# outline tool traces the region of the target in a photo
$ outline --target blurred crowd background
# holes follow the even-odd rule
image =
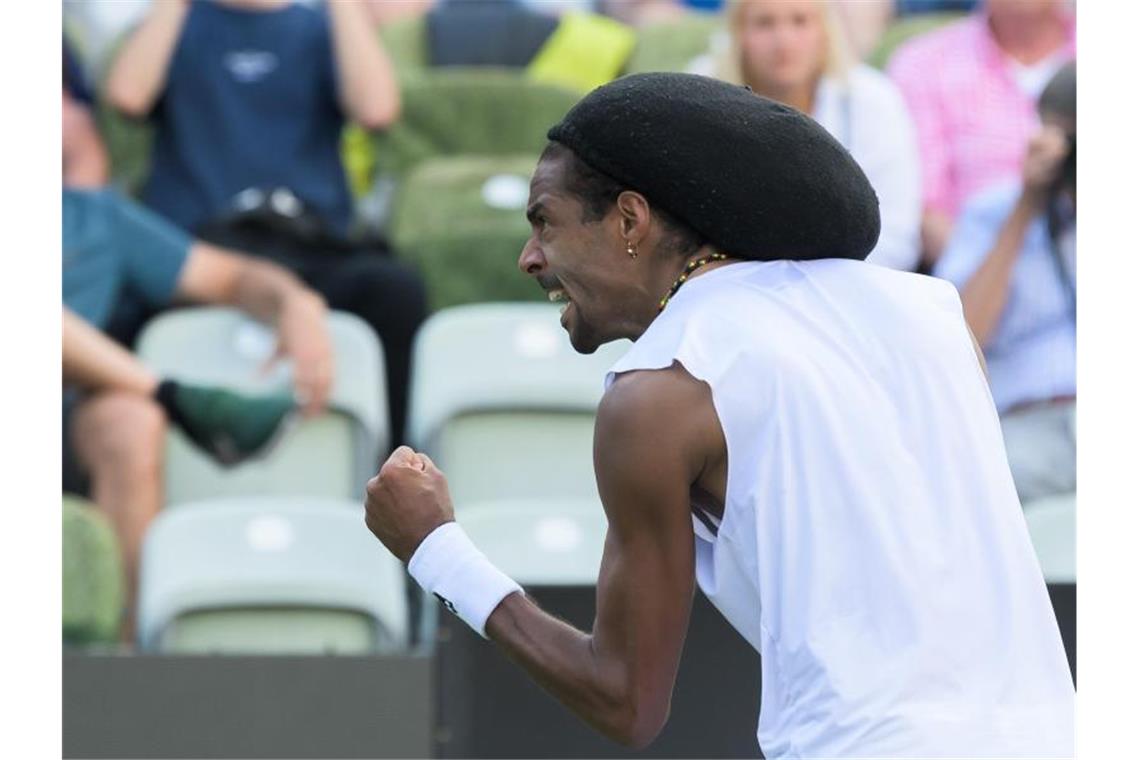
[[[530,174],[549,128],[588,90],[627,73],[662,70],[695,72],[742,84],[812,115],[853,154],[879,194],[883,231],[871,263],[950,279],[960,290],[967,319],[983,351],[1014,478],[1048,582],[1074,585],[1076,140],[1075,7],[1064,0],[204,0],[63,0],[64,642],[71,648],[110,646],[154,652],[367,652],[430,643],[434,614],[363,527],[359,496],[380,460],[401,442],[426,450],[450,477],[459,519],[496,561],[523,582],[593,583],[604,529],[590,464],[590,436],[603,373],[623,348],[574,356],[542,291],[514,267],[530,229],[523,215]]]

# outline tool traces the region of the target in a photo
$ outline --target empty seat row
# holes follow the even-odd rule
[[[266,460],[228,470],[217,467],[172,430],[167,451],[168,508],[151,524],[140,569],[139,642],[145,650],[170,652],[366,652],[406,646],[419,622],[410,618],[404,567],[381,547],[364,526],[361,497],[366,480],[377,471],[380,453],[388,448],[382,350],[369,329],[353,316],[333,313],[332,326],[338,371],[330,412],[292,428]],[[525,583],[592,584],[599,565],[606,524],[596,495],[591,458],[593,418],[605,372],[624,349],[612,344],[590,357],[572,351],[550,304],[490,304],[449,309],[428,320],[417,337],[409,425],[411,439],[447,472],[459,519],[491,558]],[[262,327],[230,309],[199,308],[162,315],[148,326],[138,345],[142,359],[160,372],[193,381],[219,383],[251,391],[289,387],[289,366],[283,365],[267,377],[261,367],[272,351],[272,336]]]

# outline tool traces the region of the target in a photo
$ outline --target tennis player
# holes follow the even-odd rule
[[[565,307],[561,319],[575,349],[585,354],[616,338],[636,341],[607,376],[595,428],[595,475],[608,522],[593,631],[582,632],[546,613],[475,547],[455,520],[445,478],[426,455],[400,447],[368,485],[366,523],[418,582],[597,730],[628,746],[646,747],[666,722],[696,584],[761,656],[763,685],[758,738],[766,757],[1064,757],[1073,755],[1074,690],[1056,623],[1014,488],[983,366],[952,284],[864,263],[880,232],[877,198],[852,157],[809,117],[741,88],[689,74],[647,74],[625,77],[591,92],[554,128],[532,179],[528,215],[533,231],[518,264]]]

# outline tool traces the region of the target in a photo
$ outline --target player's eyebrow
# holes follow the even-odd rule
[[[526,213],[526,218],[531,224],[535,224],[539,214],[546,210],[541,201],[536,201],[527,208]]]

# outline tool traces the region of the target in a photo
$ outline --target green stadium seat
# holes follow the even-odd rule
[[[559,310],[550,304],[482,304],[447,309],[429,318],[416,338],[409,432],[415,446],[427,452],[446,474],[457,513],[476,502],[509,499],[597,499],[592,460],[593,423],[606,372],[630,344],[624,341],[607,344],[591,355],[576,354],[559,324]]]
[[[87,501],[64,494],[62,519],[63,641],[69,645],[115,644],[118,639],[125,598],[125,580],[120,548],[113,530],[106,518]]]
[[[546,140],[545,134],[575,103],[580,95],[568,88],[529,80],[524,71],[489,67],[449,67],[425,70],[402,79],[402,114],[396,125],[372,137],[375,173],[395,186],[386,229],[399,255],[419,266],[426,276],[430,305],[436,309],[464,303],[534,298],[533,291],[513,268],[529,231],[524,216],[525,198],[489,203],[484,189],[488,181],[503,175],[525,188]]]
[[[154,129],[148,122],[129,118],[119,113],[103,100],[98,100],[95,110],[96,123],[105,143],[109,158],[111,182],[123,193],[132,196],[138,196],[149,173]]]
[[[1030,535],[1047,583],[1076,583],[1076,495],[1069,493],[1039,499],[1024,505],[1024,513]]]
[[[524,216],[530,177],[536,162],[535,154],[502,157],[476,156],[464,157],[439,157],[422,162],[406,176],[396,197],[388,228],[390,238],[401,258],[416,265],[425,278],[430,307],[435,310],[463,304],[493,301],[545,300],[545,294],[517,270],[517,261],[531,230]],[[506,185],[507,197],[499,202],[493,195],[497,186]]]
[[[266,458],[225,469],[195,448],[177,429],[169,432],[166,462],[166,495],[169,505],[219,496],[304,496],[353,499],[361,497],[368,478],[375,474],[376,461],[387,446],[389,434],[382,348],[372,329],[355,315],[335,311],[328,317],[337,370],[328,413],[296,423]],[[148,323],[138,342],[138,354],[143,361],[163,375],[190,382],[216,384],[254,393],[291,388],[289,363],[283,361],[267,374],[261,368],[276,346],[271,330],[230,308],[192,308],[165,313]]]
[[[528,80],[522,71],[500,68],[449,67],[426,70],[401,80],[402,111],[399,120],[390,128],[373,136],[378,172],[401,176],[418,163],[431,157],[460,155],[511,156],[526,154],[537,157],[546,143],[546,131],[576,103],[580,96],[573,89]]]
[[[895,21],[885,30],[876,47],[867,58],[868,64],[879,69],[885,69],[891,57],[897,48],[910,39],[937,29],[965,17],[961,12],[940,12],[909,15]]]
[[[723,21],[719,15],[705,14],[691,14],[679,19],[649,24],[639,29],[637,43],[625,67],[625,73],[639,73],[657,71],[685,71],[693,59],[709,51],[711,38],[723,28]]]
[[[143,651],[169,653],[262,654],[363,654],[402,650],[407,647],[409,625],[403,566],[378,543],[365,526],[359,501],[296,499],[217,499],[163,512],[150,526],[144,545],[140,572],[139,643]]]
[[[399,78],[403,79],[423,72],[429,66],[429,59],[426,32],[426,19],[422,15],[405,18],[385,25],[380,31],[381,42],[393,64]]]

